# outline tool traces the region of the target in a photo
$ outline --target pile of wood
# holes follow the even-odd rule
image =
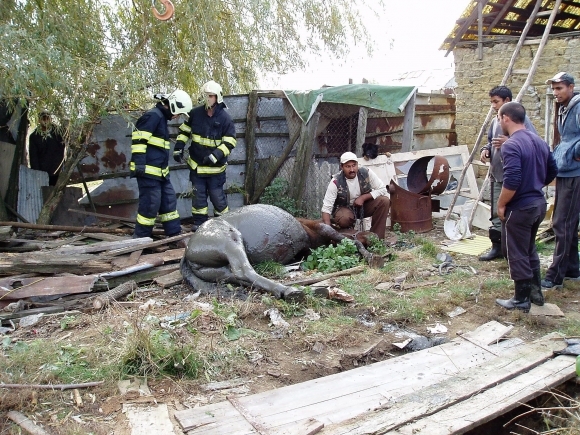
[[[131,238],[132,229],[122,228],[118,225],[106,227],[62,227],[0,222],[0,321],[42,313],[52,313],[74,309],[99,309],[107,305],[110,300],[125,296],[142,284],[153,282],[165,287],[183,282],[179,270],[179,263],[184,253],[184,248],[170,249],[178,242],[189,237],[192,233],[185,233],[174,237],[155,240],[151,238]]]

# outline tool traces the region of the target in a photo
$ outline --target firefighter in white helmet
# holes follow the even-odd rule
[[[139,193],[139,202],[134,237],[150,237],[157,217],[162,222],[165,234],[170,237],[179,234],[181,230],[179,215],[176,209],[176,195],[169,177],[169,163],[170,147],[168,121],[192,110],[192,102],[190,96],[184,91],[178,89],[169,94],[156,94],[154,98],[159,100],[154,108],[144,113],[137,121],[132,136],[130,171],[131,177],[137,178]]]
[[[226,179],[226,169],[228,157],[236,145],[235,127],[231,117],[227,112],[223,99],[222,89],[219,84],[212,80],[203,85],[201,90],[204,101],[203,105],[194,108],[189,114],[189,119],[179,127],[179,132],[173,154],[175,161],[183,163],[185,144],[191,139],[187,163],[190,168],[190,179],[192,183],[194,192],[192,203],[193,230],[203,223],[208,220],[208,195],[213,205],[215,217],[221,215],[228,211],[227,199],[224,190],[224,186]]]

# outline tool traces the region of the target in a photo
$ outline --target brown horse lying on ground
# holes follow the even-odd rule
[[[238,285],[251,286],[264,290],[279,298],[296,300],[304,297],[303,292],[297,288],[285,286],[260,275],[253,269],[252,264],[256,264],[269,260],[283,264],[287,264],[308,254],[311,249],[339,242],[346,237],[320,221],[295,218],[284,210],[270,205],[257,204],[247,206],[208,221],[201,225],[190,238],[181,265],[181,272],[185,281],[195,289],[207,293],[215,291],[217,283],[229,283]],[[369,253],[358,239],[354,241],[358,251],[369,264],[376,266],[382,265],[382,258]]]

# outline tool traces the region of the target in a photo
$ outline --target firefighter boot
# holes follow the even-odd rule
[[[504,258],[501,247],[501,231],[490,227],[489,232],[489,237],[492,243],[492,248],[486,253],[480,256],[479,257],[479,261],[488,261],[492,260],[496,258]]]
[[[515,296],[508,300],[496,299],[496,303],[504,308],[510,310],[517,309],[522,311],[525,313],[529,312],[531,306],[530,299],[530,294],[532,289],[533,283],[533,278],[522,280],[514,281],[515,287]]]
[[[533,304],[540,306],[544,306],[544,297],[542,293],[541,286],[541,277],[540,268],[533,270],[532,287],[530,295],[530,299]]]

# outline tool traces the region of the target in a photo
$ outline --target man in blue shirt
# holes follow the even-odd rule
[[[558,168],[548,146],[539,136],[527,130],[524,125],[525,109],[520,103],[508,102],[500,108],[498,114],[502,130],[509,137],[501,148],[504,172],[502,189],[497,204],[498,216],[502,222],[502,244],[505,249],[511,277],[515,285],[515,296],[508,300],[496,299],[496,303],[509,310],[516,309],[528,312],[531,306],[530,301],[538,305],[543,305],[544,301],[540,283],[540,264],[535,245],[535,239],[538,228],[546,214],[546,200],[542,189],[555,178]]]

